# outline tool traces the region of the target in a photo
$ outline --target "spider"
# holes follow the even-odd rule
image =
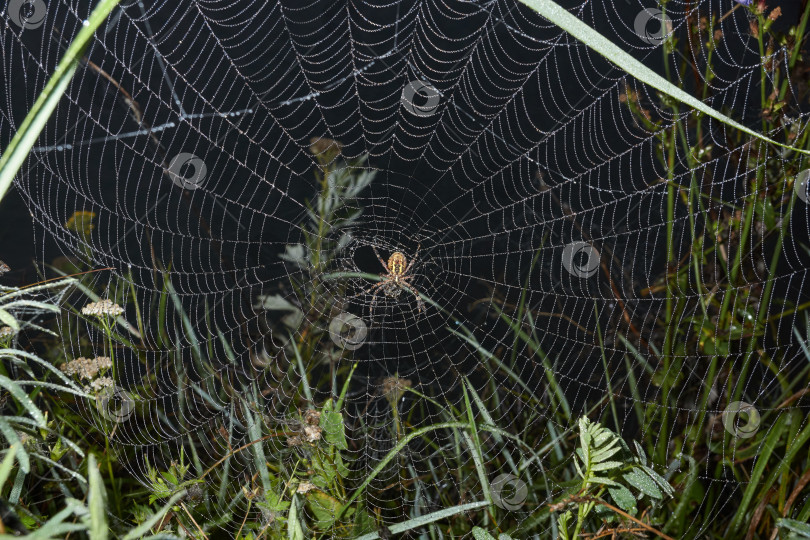
[[[408,273],[418,259],[421,244],[419,244],[413,258],[408,262],[404,254],[399,251],[395,251],[390,257],[386,263],[377,250],[376,246],[372,246],[378,259],[387,272],[387,275],[380,275],[383,279],[365,291],[365,293],[371,293],[373,290],[373,298],[371,303],[369,317],[373,316],[373,310],[378,300],[377,295],[381,290],[386,297],[397,298],[405,288],[411,291],[416,298],[419,311],[424,312],[425,308],[424,303],[419,294],[418,290],[410,284],[408,280],[413,276]]]

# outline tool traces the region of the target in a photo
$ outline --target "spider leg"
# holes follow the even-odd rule
[[[381,284],[385,282],[380,282],[376,283],[371,287],[367,289],[363,289],[347,297],[347,298],[351,299],[352,298],[356,298],[362,295],[367,294],[374,288],[383,285]]]
[[[384,286],[387,281],[383,280],[366,289],[362,292],[362,294],[366,294],[370,293],[373,289],[378,289]]]
[[[418,291],[407,281],[406,281],[407,277],[406,279],[400,279],[401,284],[407,287],[415,296],[417,300],[418,308],[420,312],[425,312],[425,306],[423,301]]]
[[[411,259],[403,273],[405,275],[407,275],[410,270],[415,263],[418,259],[421,248],[421,242],[420,242],[417,247],[416,253],[415,254]]]
[[[387,282],[386,279],[375,284],[368,289],[363,292],[367,294],[374,290],[372,301],[369,310],[369,320],[371,321],[373,315],[373,311],[378,299],[378,295],[381,289]]]
[[[388,269],[387,263],[384,260],[380,255],[376,247],[372,243],[372,247],[375,253],[375,254],[385,270],[390,273]]]

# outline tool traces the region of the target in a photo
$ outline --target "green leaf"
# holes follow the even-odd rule
[[[602,429],[595,430],[593,437],[593,447],[599,447],[609,440],[613,439],[615,436],[615,434],[605,428],[601,428],[601,426],[598,426]]]
[[[782,518],[775,521],[778,528],[787,530],[797,534],[800,538],[810,538],[810,524],[792,519]]]
[[[614,469],[622,466],[624,463],[617,461],[606,461],[608,462],[598,463],[591,466],[591,471],[595,472],[598,471],[602,471]]]
[[[85,48],[92,39],[95,31],[104,21],[120,0],[101,0],[89,17],[86,25],[82,27],[67,49],[63,57],[58,64],[54,73],[17,130],[9,145],[0,157],[0,199],[2,199],[39,136],[45,125],[61,99],[77,68],[78,60],[84,53]]]
[[[479,527],[474,527],[472,531],[473,537],[474,535],[475,540],[497,540],[485,530]]]
[[[600,448],[596,451],[592,453],[592,462],[598,462],[603,461],[621,450],[621,447],[617,438],[614,438],[610,443]]]
[[[575,458],[572,462],[575,468],[578,475],[582,478],[584,478],[585,477],[583,472],[578,464],[576,459]]]
[[[323,433],[324,440],[338,449],[343,450],[347,450],[348,446],[345,434],[345,428],[342,415],[341,413],[324,409],[321,413],[319,423]]]
[[[655,499],[662,499],[663,495],[654,481],[640,469],[636,468],[623,475],[623,478],[631,485],[643,493]]]
[[[663,490],[666,494],[670,496],[674,495],[675,490],[664,477],[663,477],[650,467],[646,466],[642,466],[641,469],[649,475]]]
[[[647,459],[646,454],[643,448],[637,441],[633,440],[633,443],[636,449],[641,465],[646,466],[647,464]]]
[[[591,440],[589,432],[589,421],[587,417],[584,416],[579,419],[580,445],[582,454],[581,457],[586,466],[590,461],[590,457],[589,452]]]
[[[97,464],[95,456],[91,453],[88,457],[88,471],[89,491],[88,502],[90,518],[89,536],[91,540],[106,540],[108,537],[108,528],[106,514],[106,507],[105,502],[106,492]]]
[[[376,523],[371,515],[365,510],[361,508],[356,515],[352,532],[355,538],[372,532],[376,530]]]
[[[261,309],[271,311],[288,311],[292,312],[301,311],[299,308],[280,295],[276,294],[277,295],[260,295],[256,297],[256,300],[253,306],[256,309]]]
[[[519,0],[524,4],[574,37],[638,80],[687,105],[725,124],[761,140],[784,148],[788,148],[810,156],[810,150],[794,148],[775,141],[740,124],[704,103],[673,84],[637,60],[625,51],[552,0]]]
[[[609,486],[620,486],[622,485],[615,481],[608,478],[600,477],[591,477],[589,480],[590,483],[594,483]]]
[[[288,540],[305,540],[305,535],[298,517],[298,503],[295,495],[294,494],[288,515],[287,529],[288,535]]]
[[[14,316],[4,309],[0,309],[0,322],[1,322],[10,327],[16,332],[19,331],[19,324]]]
[[[342,506],[341,502],[329,495],[319,490],[312,490],[305,495],[314,520],[314,526],[319,529],[324,530],[330,529],[334,523],[336,516],[339,512]],[[352,509],[350,509],[345,514],[348,518]]]
[[[569,540],[570,537],[568,533],[569,523],[573,516],[572,511],[566,511],[558,516],[557,522],[561,540]]]
[[[608,487],[608,490],[612,498],[620,508],[629,513],[635,513],[636,509],[636,500],[631,491],[624,486],[619,485],[612,487]]]

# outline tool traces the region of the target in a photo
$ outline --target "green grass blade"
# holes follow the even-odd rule
[[[457,428],[466,428],[470,425],[465,422],[445,422],[424,427],[416,430],[404,437],[378,464],[365,478],[363,482],[354,492],[342,508],[335,518],[336,521],[342,518],[345,513],[364,491],[374,478],[382,472],[390,461],[395,458],[410,441],[429,432],[442,429]]]
[[[800,521],[786,518],[781,518],[776,521],[776,526],[780,529],[785,529],[795,534],[792,536],[788,536],[788,538],[810,538],[810,524],[804,523]]]
[[[775,141],[762,134],[748,128],[719,112],[671,83],[637,60],[625,51],[552,0],[518,0],[580,41],[635,78],[676,100],[685,104],[727,125],[766,142],[805,154],[810,156],[810,150],[798,149]]]
[[[397,534],[411,530],[455,515],[485,507],[489,504],[486,500],[458,505],[444,509],[411,519],[407,521],[393,525],[388,528],[391,534]],[[375,540],[380,538],[378,531],[355,538],[358,540]]]
[[[269,495],[273,490],[269,473],[266,464],[266,457],[264,451],[263,446],[260,442],[259,444],[253,444],[251,448],[253,455],[253,463],[259,475],[264,492]],[[246,400],[242,400],[242,403],[249,436],[251,441],[258,441],[262,438],[261,423],[261,419],[254,415]],[[254,402],[257,401],[255,388],[253,388],[253,396]]]
[[[464,397],[470,431],[472,434],[472,438],[468,433],[463,432],[464,439],[471,451],[477,473],[478,473],[482,488],[484,498],[491,503],[492,501],[489,483],[484,467],[480,441],[474,415],[467,390],[469,383],[465,376],[463,383]]]
[[[4,417],[0,416],[0,431],[9,444],[9,449],[15,449],[18,455],[19,467],[22,472],[26,474],[30,473],[30,464],[27,452],[17,434]]]
[[[757,459],[745,490],[734,517],[729,528],[729,532],[736,533],[742,526],[746,518],[749,506],[753,503],[756,491],[761,487],[760,481],[769,463],[769,458],[779,444],[779,441],[783,431],[786,427],[787,415],[780,415],[772,427],[771,427],[767,436],[761,443],[761,445],[757,452]]]
[[[4,388],[30,413],[32,417],[37,423],[39,427],[46,428],[46,423],[45,418],[39,409],[16,382],[3,375],[0,375],[0,387]]]
[[[314,403],[312,394],[307,377],[307,373],[302,360],[298,346],[293,335],[289,333],[291,346],[295,354],[297,365],[299,369],[301,378],[301,384],[305,396],[309,403]]]
[[[55,71],[0,158],[0,200],[4,196],[50,117],[61,99],[77,68],[79,59],[84,53],[96,30],[104,21],[120,0],[101,0],[89,17],[87,23],[79,32],[66,51],[64,56],[57,66]]]
[[[0,491],[1,491],[10,474],[14,459],[15,456],[19,447],[20,446],[12,445],[7,448],[7,453],[1,465],[0,463]]]
[[[106,540],[108,537],[108,529],[105,505],[105,487],[98,468],[96,458],[91,453],[88,457],[88,470],[89,492],[88,503],[90,515],[90,524],[89,537],[93,540]]]
[[[467,388],[481,415],[483,417],[484,423],[493,426],[497,425],[480,396],[475,391],[469,380],[465,377]],[[492,435],[496,442],[501,448],[501,452],[504,456],[509,464],[513,472],[517,476],[521,475],[507,447],[503,445],[503,437],[498,432],[493,432]]]

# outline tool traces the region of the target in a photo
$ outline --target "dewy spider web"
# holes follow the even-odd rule
[[[784,156],[756,141],[742,147],[725,127],[673,106],[525,7],[511,0],[480,2],[411,1],[386,3],[222,1],[123,3],[95,39],[84,62],[18,181],[37,223],[79,269],[112,267],[95,282],[128,307],[115,331],[132,345],[115,347],[116,380],[135,408],[119,407],[114,445],[127,456],[127,466],[151,485],[149,467],[167,470],[173,461],[200,462],[186,478],[205,476],[226,500],[206,506],[211,514],[244,511],[252,487],[283,489],[253,462],[274,450],[290,457],[272,467],[293,470],[301,447],[284,437],[306,435],[307,420],[294,411],[309,399],[300,383],[301,369],[324,375],[339,370],[332,387],[312,387],[312,407],[338,396],[352,363],[358,363],[346,396],[347,464],[366,476],[397,443],[404,414],[411,429],[447,420],[443,406],[464,411],[463,379],[479,394],[499,393],[501,406],[484,414],[473,405],[477,421],[507,427],[520,416],[534,419],[526,426],[562,436],[574,428],[541,408],[525,416],[527,404],[561,391],[577,411],[614,407],[633,435],[666,445],[671,471],[686,443],[653,425],[634,425],[633,408],[656,408],[661,377],[686,377],[685,391],[669,397],[669,418],[716,437],[728,382],[683,347],[673,346],[672,364],[660,364],[652,342],[665,324],[715,324],[698,306],[716,290],[666,291],[661,276],[668,271],[668,237],[682,268],[693,268],[690,231],[722,208],[745,209],[764,161]],[[665,29],[688,42],[702,68],[711,54],[712,69],[680,83],[689,90],[706,87],[707,103],[757,126],[761,60],[744,11],[731,1],[669,2]],[[363,494],[368,508],[381,508],[382,523],[399,522],[456,503],[484,500],[480,481],[435,472],[460,467],[444,461],[444,448],[462,444],[448,429],[409,443]],[[90,10],[86,1],[37,4],[45,18],[21,30],[18,14],[4,13],[2,70],[8,95],[1,120],[4,138],[19,124],[68,42]],[[589,0],[569,7],[571,12],[662,72],[662,42],[650,3]],[[779,270],[768,276],[769,253],[754,230],[743,262],[750,309],[756,311],[768,279],[798,299],[808,270],[802,247],[791,238],[808,235],[806,197],[799,196]],[[766,344],[774,365],[750,375],[742,396],[754,405],[798,369],[799,343],[789,328],[781,342]],[[490,435],[483,458],[494,468],[505,453],[522,464],[520,481],[537,484],[550,469],[542,462],[555,446],[530,448]],[[387,287],[375,297],[369,290],[385,272],[373,249],[386,261],[397,250],[414,263],[407,275],[427,307],[421,314],[413,291]],[[674,134],[713,150],[694,165],[679,143],[669,147],[672,175],[659,159],[661,140]],[[723,18],[715,47],[685,31],[687,17]],[[102,353],[105,335],[91,329],[85,343],[65,341],[67,357]],[[547,483],[548,498],[505,507],[519,522],[563,491]],[[288,341],[323,349],[327,365],[302,365]],[[360,332],[336,349],[326,326],[337,318]],[[665,305],[674,295],[690,300],[677,319],[665,321]],[[259,437],[262,425],[283,435],[219,460]],[[801,135],[807,116],[792,102],[791,133]],[[66,225],[76,211],[93,212],[93,228]],[[668,186],[677,186],[688,200],[668,213]],[[788,61],[779,48],[767,59],[772,70]],[[524,339],[516,339],[508,321],[520,314]],[[281,508],[253,506],[270,524]],[[724,511],[724,501],[703,501],[710,516]],[[705,481],[727,483],[729,495],[740,492],[738,482],[712,477]],[[650,379],[631,392],[627,372]],[[318,321],[322,339],[312,342],[309,321]],[[499,371],[493,357],[509,361],[511,376]],[[77,320],[65,330],[85,332],[88,324]],[[724,266],[726,254],[717,253],[709,263]],[[684,59],[677,53],[668,57],[673,69]]]

